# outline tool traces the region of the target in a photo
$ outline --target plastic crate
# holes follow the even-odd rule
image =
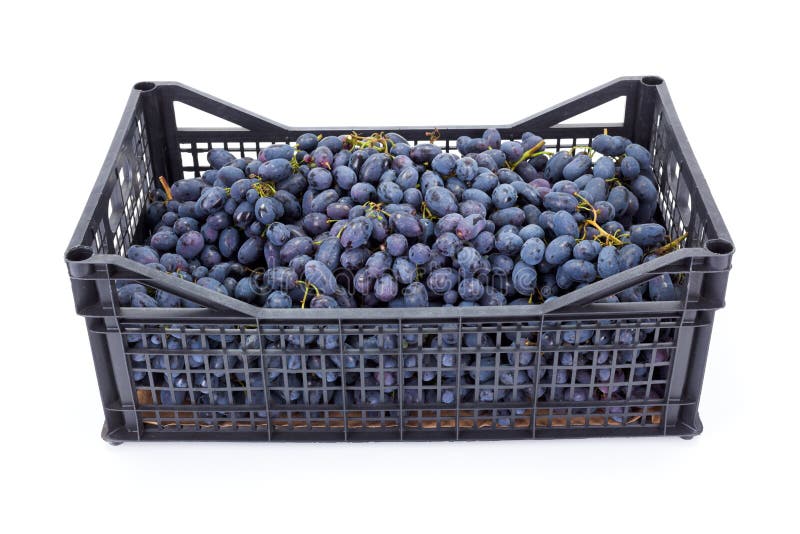
[[[85,317],[105,415],[102,437],[115,444],[128,440],[259,440],[300,441],[439,440],[675,435],[689,438],[701,432],[698,405],[715,311],[723,306],[733,244],[680,124],[663,80],[656,77],[620,78],[537,114],[499,129],[504,139],[517,139],[525,130],[539,133],[553,149],[583,144],[605,128],[650,148],[659,189],[659,217],[673,236],[688,231],[684,248],[541,305],[467,308],[286,310],[261,309],[142,266],[119,255],[144,236],[140,217],[160,175],[173,180],[198,175],[206,168],[204,153],[216,145],[248,157],[270,143],[293,141],[303,130],[335,135],[351,132],[354,128],[289,128],[180,84],[143,82],[135,85],[101,172],[65,255],[78,314]],[[199,308],[141,309],[120,307],[115,281],[132,279],[152,288],[166,290],[198,304]],[[596,304],[600,298],[647,280],[659,273],[671,273],[680,281],[680,301]],[[178,128],[175,118],[175,102],[181,102],[241,126],[227,129]],[[560,124],[567,119],[618,97],[625,97],[624,121],[611,124]],[[442,148],[453,151],[459,135],[478,136],[486,127],[440,127]],[[411,141],[426,140],[426,128],[355,128],[362,132],[395,130]],[[184,401],[176,406],[162,390],[173,394],[178,373],[189,378]],[[462,340],[474,333],[487,335],[495,347],[471,348]],[[332,350],[307,347],[303,341],[309,335],[328,335]],[[603,400],[575,400],[581,387],[600,388]],[[456,347],[428,346],[434,335],[455,342]],[[577,347],[573,343],[583,329],[599,333]],[[454,373],[492,378],[448,382]],[[611,352],[602,364],[597,351]],[[517,355],[532,352],[530,363]],[[140,348],[129,344],[143,338]]]

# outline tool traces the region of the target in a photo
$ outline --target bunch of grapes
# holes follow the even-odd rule
[[[211,168],[198,178],[179,180],[158,190],[146,209],[147,241],[127,249],[127,258],[253,305],[270,308],[477,306],[540,303],[651,260],[679,246],[685,236],[670,236],[656,220],[658,191],[648,150],[620,136],[597,135],[588,146],[551,153],[544,150],[544,139],[527,131],[519,141],[503,140],[496,129],[487,129],[480,138],[460,137],[456,144],[459,154],[444,151],[433,141],[414,145],[396,133],[352,134],[324,137],[305,132],[292,144],[274,144],[260,151],[256,159],[239,157],[216,147],[206,155]],[[124,283],[117,288],[121,304],[136,307],[191,307],[197,305],[170,293]],[[609,297],[605,301],[675,300],[676,289],[671,275],[663,274]]]

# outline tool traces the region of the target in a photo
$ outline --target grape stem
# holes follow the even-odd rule
[[[314,289],[316,296],[320,295],[318,288],[314,285],[306,281],[302,280],[298,280],[295,285],[304,286],[305,288],[304,294],[301,303],[301,308],[305,308],[305,305],[310,288]]]
[[[172,197],[171,189],[165,177],[160,175],[158,179],[164,190],[166,195],[167,201],[169,201],[173,200],[173,195]]]
[[[525,152],[523,154],[517,161],[512,164],[508,165],[508,162],[505,163],[512,169],[510,170],[515,170],[518,165],[527,160],[534,157],[545,153],[539,151],[545,146],[545,142],[546,141],[542,140],[531,148]]]
[[[268,197],[273,196],[276,192],[276,188],[272,182],[260,182],[253,185],[252,187],[259,193],[260,197]]]
[[[594,151],[591,146],[579,145],[574,145],[569,151],[570,155],[574,155],[576,150],[579,149],[586,149],[588,153],[589,156],[592,157],[594,153]]]
[[[421,204],[421,210],[423,218],[424,218],[432,220],[435,220],[439,217],[437,217],[432,213],[428,207],[426,202],[424,200]]]
[[[684,232],[682,235],[659,248],[655,249],[652,253],[659,256],[665,254],[674,250],[678,249],[681,242],[685,240],[688,236],[688,232]]]
[[[587,218],[584,222],[583,235],[580,240],[586,239],[586,227],[590,226],[594,228],[598,231],[599,235],[595,236],[594,240],[606,246],[610,245],[617,246],[621,246],[625,244],[620,238],[623,235],[618,233],[610,234],[597,223],[597,211],[591,203],[577,192],[573,195],[581,201],[578,205],[576,209],[585,211],[591,214],[591,218]]]
[[[431,143],[435,143],[441,136],[441,134],[437,126],[433,131],[429,132],[425,132],[425,136],[429,138]]]

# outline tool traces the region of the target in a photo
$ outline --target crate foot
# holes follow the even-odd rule
[[[692,435],[687,435],[689,436],[680,436],[681,439],[686,440],[691,440],[696,436]]]
[[[124,441],[116,440],[110,437],[108,430],[107,424],[104,422],[101,432],[101,438],[107,443],[112,446],[116,446],[121,445]]]

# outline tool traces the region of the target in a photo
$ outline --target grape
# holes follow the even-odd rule
[[[656,201],[658,195],[658,191],[650,178],[640,175],[631,182],[631,190],[639,201],[640,204],[645,202],[652,203]]]
[[[342,248],[339,240],[335,237],[327,237],[319,245],[315,255],[315,259],[325,264],[329,269],[334,270],[339,264],[339,260]]]
[[[567,277],[574,282],[583,282],[588,283],[594,281],[597,275],[596,269],[593,263],[589,261],[580,259],[570,259],[563,264],[559,269]]]
[[[207,160],[213,169],[220,169],[224,166],[233,162],[236,158],[232,153],[220,148],[212,148],[207,154]]]
[[[434,171],[443,176],[450,176],[455,170],[457,159],[453,154],[447,153],[438,153],[431,161],[430,166]]]
[[[382,251],[378,251],[373,254],[367,259],[366,264],[367,271],[372,278],[376,278],[386,271],[390,269],[393,263],[392,257]]]
[[[187,259],[191,259],[197,257],[202,251],[205,244],[204,238],[198,231],[192,230],[181,235],[177,242],[175,249],[176,253]]]
[[[572,158],[567,151],[560,151],[548,160],[544,170],[544,178],[550,182],[553,183],[563,178],[563,171],[566,166],[571,160]]]
[[[666,239],[666,231],[664,227],[656,223],[648,223],[630,226],[630,240],[632,243],[641,247],[652,247],[663,243]]]
[[[483,215],[477,214],[471,214],[459,220],[454,228],[456,236],[463,240],[473,240],[477,235],[483,231],[486,226],[486,221]]]
[[[642,146],[634,143],[629,143],[625,148],[625,153],[627,157],[631,157],[636,160],[638,164],[642,167],[650,167],[651,163],[650,152]]]
[[[612,146],[612,137],[606,134],[601,134],[592,139],[591,146],[594,150],[602,154],[608,154]]]
[[[591,158],[586,154],[578,154],[571,159],[563,168],[562,173],[563,178],[567,180],[573,180],[589,171],[592,165]]]
[[[419,164],[430,163],[438,155],[442,152],[440,147],[427,143],[422,143],[413,147],[410,152],[409,156],[414,162]]]
[[[491,196],[493,204],[495,205],[497,209],[502,209],[514,206],[518,198],[517,193],[514,187],[508,184],[499,184],[494,190]]]
[[[426,281],[426,285],[433,293],[441,295],[456,288],[458,284],[458,274],[453,268],[443,267],[435,270],[430,273]]]
[[[391,274],[384,274],[377,278],[374,285],[375,296],[380,300],[384,302],[388,302],[393,299],[394,299],[398,292],[398,286],[397,282]]]
[[[440,186],[435,186],[428,189],[424,194],[426,205],[435,216],[442,217],[449,213],[458,213],[458,205],[455,197],[452,192],[445,188]]]
[[[153,235],[150,240],[150,247],[156,250],[156,251],[165,252],[172,250],[177,245],[178,237],[175,232],[169,229],[163,229],[154,234]]]
[[[330,188],[333,182],[333,176],[331,172],[325,168],[321,167],[316,167],[311,169],[307,176],[308,186],[317,191],[322,191]]]
[[[518,254],[522,248],[524,243],[521,237],[513,232],[507,231],[505,232],[499,232],[495,237],[495,247],[498,252],[512,256]]]
[[[470,301],[473,302],[478,300],[484,295],[484,287],[480,282],[480,281],[474,278],[465,278],[459,283],[458,290],[459,296],[466,301]]]
[[[526,216],[524,211],[517,207],[510,207],[508,208],[500,209],[492,214],[490,218],[491,222],[498,226],[511,225],[518,227],[522,226],[526,221]]]
[[[543,202],[544,207],[549,210],[556,211],[564,210],[568,212],[573,213],[577,210],[578,200],[573,194],[561,192],[550,192],[545,195]]]
[[[677,293],[669,275],[665,274],[661,274],[651,279],[648,283],[648,293],[653,301],[677,300]]]
[[[578,224],[572,214],[564,210],[560,210],[553,216],[553,230],[556,236],[570,236],[576,239],[579,235],[579,229]]]
[[[423,232],[422,226],[418,219],[414,216],[406,213],[399,212],[391,215],[390,218],[390,222],[395,231],[406,237],[413,238],[420,237]]]
[[[382,153],[377,153],[368,156],[358,171],[360,177],[362,181],[370,183],[377,183],[385,170],[389,169],[390,161],[387,155]]]
[[[385,241],[386,251],[391,255],[396,257],[404,255],[408,249],[408,241],[404,235],[400,234],[390,234]]]
[[[517,262],[514,267],[512,273],[512,283],[516,291],[522,295],[530,295],[536,290],[537,273],[535,269],[523,262]]]
[[[552,240],[547,246],[545,252],[545,260],[552,265],[560,265],[567,261],[572,255],[572,250],[575,240],[570,236],[561,235]]]
[[[598,257],[603,247],[599,242],[592,240],[584,240],[577,243],[573,248],[573,257],[580,260],[593,261]]]
[[[340,237],[341,244],[346,248],[355,248],[364,246],[369,240],[373,231],[373,220],[363,216],[350,220],[347,224]]]
[[[313,250],[313,243],[311,238],[304,236],[300,237],[295,237],[286,242],[286,243],[280,250],[279,256],[282,263],[286,264],[293,258],[300,255],[309,255]],[[243,263],[240,258],[240,263]]]
[[[403,256],[395,259],[392,269],[395,276],[400,283],[407,285],[414,281],[417,276],[417,271],[416,266]]]
[[[304,267],[304,277],[306,281],[317,289],[321,293],[327,295],[332,295],[336,289],[336,280],[331,270],[322,262],[315,260],[309,260]]]
[[[535,266],[541,263],[544,257],[546,247],[543,241],[538,237],[533,237],[525,241],[520,251],[520,257],[522,261],[531,266]]]
[[[462,247],[462,243],[455,234],[449,232],[445,232],[438,237],[434,243],[433,248],[441,254],[447,257],[454,257]]]
[[[635,244],[628,244],[619,249],[619,261],[621,270],[626,270],[638,265],[642,261],[643,253],[642,248]]]
[[[410,247],[408,254],[409,260],[416,265],[423,265],[429,262],[431,258],[431,249],[426,245],[422,243],[416,243]]]
[[[616,172],[614,162],[609,156],[603,156],[594,163],[592,170],[593,175],[602,179],[608,179],[613,178]]]

